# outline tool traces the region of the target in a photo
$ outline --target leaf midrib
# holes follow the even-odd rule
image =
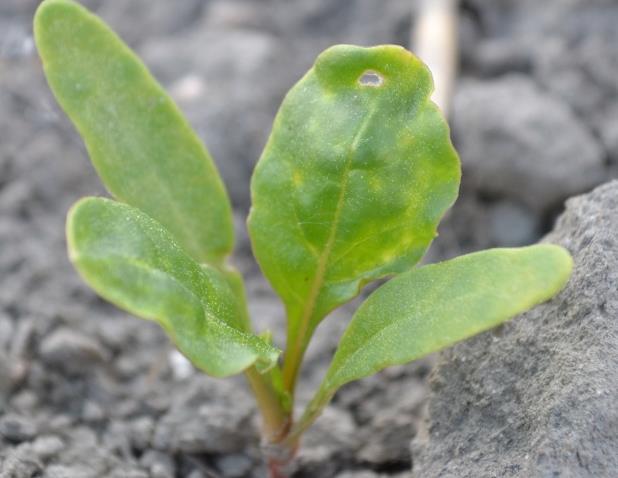
[[[339,226],[342,211],[347,191],[350,173],[354,157],[354,153],[358,146],[359,140],[367,128],[378,107],[374,105],[363,120],[353,138],[349,148],[342,175],[342,185],[338,197],[331,229],[324,248],[319,258],[318,265],[306,304],[302,311],[300,323],[294,346],[294,350],[300,350],[303,346],[303,341],[315,312],[316,303],[323,285],[327,266],[335,241]]]

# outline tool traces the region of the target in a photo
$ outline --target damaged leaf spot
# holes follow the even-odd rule
[[[384,82],[384,77],[377,72],[373,70],[367,70],[359,77],[358,82],[361,86],[370,87],[381,87]]]

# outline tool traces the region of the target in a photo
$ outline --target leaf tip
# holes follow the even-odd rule
[[[561,290],[566,284],[570,278],[574,267],[574,262],[573,258],[568,250],[561,246],[553,244],[543,244],[536,246],[543,249],[545,255],[553,262],[557,275],[559,284],[557,291]]]
[[[42,31],[58,18],[68,11],[70,10],[83,9],[82,6],[71,0],[45,0],[40,3],[35,13],[33,23],[34,27],[35,39],[38,45],[38,40],[41,36]]]

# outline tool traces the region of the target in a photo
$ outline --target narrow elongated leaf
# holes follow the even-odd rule
[[[84,140],[94,166],[108,190],[118,199],[142,210],[165,226],[197,261],[217,264],[232,250],[233,232],[229,200],[210,156],[179,110],[132,51],[100,20],[78,4],[68,0],[45,0],[37,11],[34,24],[35,38],[49,84],[59,103],[73,122]]]
[[[278,356],[278,351],[256,336],[247,332],[241,301],[236,297],[223,274],[213,267],[198,264],[177,245],[171,235],[156,221],[133,207],[102,198],[87,198],[78,202],[68,214],[67,233],[70,258],[87,283],[103,297],[118,306],[138,316],[158,322],[168,333],[177,346],[197,367],[214,376],[225,376],[238,373],[254,363],[265,369],[274,364]]]
[[[375,291],[358,309],[341,340],[329,370],[311,407],[313,413],[327,402],[336,390],[344,384],[370,375],[390,365],[403,364],[444,348],[493,327],[514,316],[550,298],[563,288],[571,274],[572,262],[569,254],[561,246],[539,245],[516,249],[495,249],[467,255],[449,261],[412,270],[393,279]]]
[[[285,303],[289,318],[288,347],[302,345],[318,322],[332,309],[357,295],[360,287],[371,280],[408,269],[419,260],[434,237],[439,219],[456,198],[460,175],[459,161],[449,139],[448,127],[435,106],[429,99],[433,84],[428,69],[408,51],[394,45],[369,48],[341,45],[327,50],[318,57],[315,65],[287,95],[277,116],[271,136],[252,178],[253,204],[248,223],[255,254],[264,273]]]

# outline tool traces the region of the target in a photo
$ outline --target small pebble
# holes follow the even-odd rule
[[[148,473],[146,471],[136,468],[118,468],[109,473],[109,478],[150,478]]]
[[[245,455],[241,454],[231,454],[227,455],[224,455],[216,460],[216,466],[224,476],[232,478],[239,478],[248,476],[250,471],[253,467],[253,463],[251,459]]]
[[[27,418],[12,414],[8,414],[0,418],[0,435],[4,437],[7,440],[14,443],[19,443],[32,440],[36,436],[37,432],[35,424],[29,420]]]
[[[9,449],[3,462],[0,462],[0,475],[3,478],[27,478],[40,476],[43,467],[42,463],[33,456],[32,457],[31,448],[29,444],[23,444],[13,449]],[[57,475],[49,475],[54,477]]]
[[[45,468],[45,478],[49,477],[52,478],[84,478],[93,476],[93,470],[84,465],[65,465],[53,464]]]
[[[131,421],[129,426],[130,430],[130,438],[132,447],[138,450],[144,450],[149,448],[150,446],[155,427],[154,420],[149,416],[142,416]]]
[[[51,367],[58,368],[65,371],[74,373],[83,372],[86,367],[90,364],[104,362],[108,357],[108,353],[98,342],[87,336],[70,329],[64,327],[56,330],[44,338],[39,349],[41,357],[44,363]]]
[[[11,404],[12,408],[24,414],[34,411],[39,404],[39,400],[36,394],[31,390],[25,390],[11,397]]]
[[[45,435],[37,438],[32,444],[32,450],[37,456],[43,460],[47,460],[58,454],[65,446],[64,441],[60,438],[54,435]]]
[[[105,412],[98,403],[88,400],[84,405],[82,412],[82,417],[84,421],[89,422],[102,422],[105,418]]]
[[[489,211],[489,218],[490,232],[492,240],[498,247],[515,247],[529,244],[537,240],[539,227],[538,221],[533,212],[526,207],[515,202],[506,200],[499,202],[491,207]]]
[[[151,478],[174,478],[176,471],[173,459],[168,455],[162,452],[153,450],[149,450],[141,457],[140,464],[149,470]]]
[[[0,315],[0,352],[4,351],[8,351],[10,340],[13,335],[14,328],[13,323],[10,318],[4,315]]]

